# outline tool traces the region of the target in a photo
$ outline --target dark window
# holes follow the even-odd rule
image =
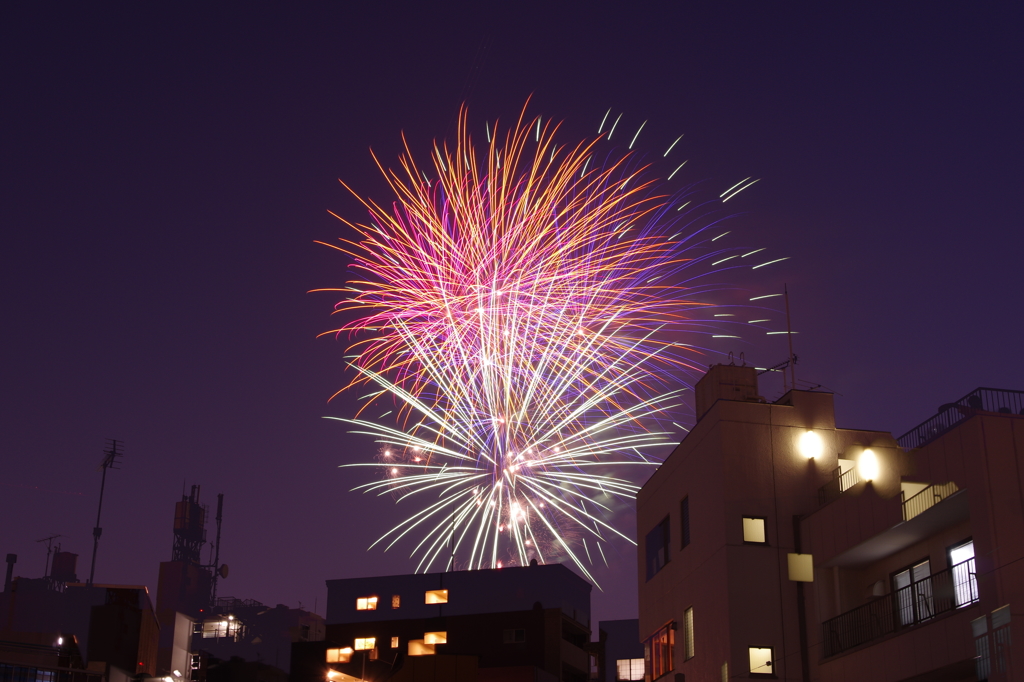
[[[667,564],[669,559],[670,535],[669,517],[665,517],[657,526],[646,535],[645,544],[647,579],[649,580]]]
[[[685,497],[681,502],[681,519],[680,523],[681,527],[681,549],[687,547],[690,543],[690,522],[688,497]]]
[[[505,644],[522,643],[526,642],[526,636],[525,629],[505,629],[503,633],[503,641]]]
[[[649,676],[648,680],[656,680],[674,670],[674,663],[673,656],[675,623],[668,623],[657,631],[644,642],[645,665]]]

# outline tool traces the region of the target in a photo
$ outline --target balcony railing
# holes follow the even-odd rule
[[[819,506],[823,506],[837,499],[841,494],[861,481],[860,477],[855,466],[843,473],[840,466],[832,471],[832,479],[818,490]]]
[[[978,595],[974,559],[970,559],[838,616],[823,623],[823,657],[830,657],[876,639],[928,621],[936,616],[970,605],[978,601]]]
[[[955,402],[942,405],[937,414],[898,438],[897,443],[905,450],[920,447],[941,435],[960,422],[979,412],[997,412],[1024,415],[1024,391],[1004,389],[978,388]]]
[[[918,493],[903,501],[903,519],[907,522],[940,502],[959,490],[955,482],[931,485]]]

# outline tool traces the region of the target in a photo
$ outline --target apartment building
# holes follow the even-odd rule
[[[562,565],[533,565],[525,567],[329,580],[325,642],[294,644],[292,654],[292,678],[296,680],[411,680],[550,681],[585,682],[590,670],[590,584]]]
[[[755,368],[717,365],[696,386],[697,424],[638,494],[640,633],[645,642],[645,679],[710,680],[757,677],[811,681],[1011,680],[1015,656],[1012,613],[1024,600],[1024,514],[1020,460],[1024,455],[1024,392],[980,389],[939,409],[939,413],[898,440],[886,432],[836,428],[831,393],[792,390],[772,404],[759,397]]]

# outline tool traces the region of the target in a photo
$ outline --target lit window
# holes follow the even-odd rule
[[[772,647],[748,647],[750,673],[754,675],[774,676],[774,660]]]
[[[762,517],[743,517],[743,540],[747,543],[766,544],[766,519]]]
[[[418,640],[409,640],[408,647],[408,656],[416,656],[435,655],[435,645],[426,643],[422,638]]]
[[[205,621],[202,624],[202,638],[230,638],[236,642],[240,637],[242,626],[241,622],[230,615],[227,620]]]
[[[693,608],[691,607],[686,609],[684,616],[684,657],[687,661],[695,655],[694,642],[694,627]]]
[[[345,648],[331,648],[326,650],[326,662],[331,663],[349,663],[353,652],[353,648],[347,647]]]
[[[378,597],[374,596],[366,597],[357,598],[357,602],[356,606],[357,610],[376,610],[377,607]]]
[[[447,643],[447,635],[446,631],[437,631],[435,632],[428,632],[424,634],[424,644],[443,644]]]
[[[430,590],[425,592],[425,604],[443,604],[448,602],[448,590],[444,589],[439,590]]]
[[[657,631],[644,642],[645,652],[645,658],[649,663],[649,669],[650,679],[654,680],[674,670],[674,661],[673,657],[675,624],[670,622]]]
[[[392,637],[391,638],[391,648],[398,648],[399,646],[399,638],[398,636],[394,636]]]
[[[503,642],[506,644],[522,643],[526,641],[526,636],[525,629],[505,629],[503,633]]]
[[[393,595],[391,599],[391,606],[394,610],[400,607],[400,595]]]
[[[618,659],[616,662],[616,682],[627,681],[636,681],[644,679],[644,658],[638,658],[636,659]]]
[[[728,662],[724,662],[721,667],[721,682],[729,682]]]
[[[355,638],[354,645],[354,650],[370,650],[374,648],[375,644],[375,637],[368,637],[366,638]]]
[[[645,544],[646,566],[647,579],[649,580],[663,568],[669,562],[670,531],[669,517],[666,517],[646,535]]]

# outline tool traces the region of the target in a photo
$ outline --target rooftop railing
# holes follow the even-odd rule
[[[992,388],[978,388],[956,401],[940,406],[937,414],[896,439],[900,447],[906,450],[921,447],[944,433],[960,422],[979,412],[994,412],[1024,415],[1024,391]]]
[[[927,622],[937,616],[975,603],[979,600],[974,561],[972,558],[858,607],[823,623],[823,655],[827,658],[893,633]]]

